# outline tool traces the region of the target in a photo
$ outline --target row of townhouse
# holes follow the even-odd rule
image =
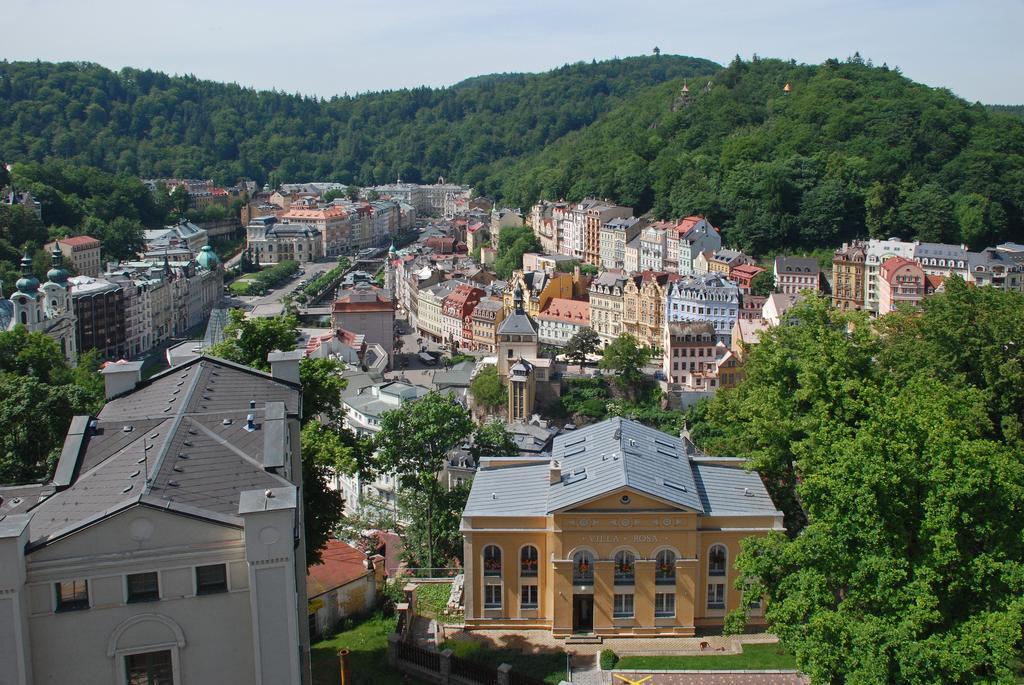
[[[34,331],[43,332],[56,341],[69,362],[75,363],[78,353],[96,349],[104,360],[140,356],[173,335],[179,335],[202,322],[221,299],[223,290],[223,271],[210,246],[204,246],[197,258],[178,261],[137,260],[114,265],[101,277],[82,275],[71,277],[63,265],[63,254],[58,241],[52,252],[53,265],[42,285],[32,274],[32,259],[26,256],[22,261],[23,278],[19,279],[9,301],[5,301],[0,291],[0,331],[21,324]]]
[[[568,255],[584,263],[604,267],[609,260],[614,261],[615,242],[611,235],[602,235],[606,225],[613,220],[633,217],[633,208],[616,205],[609,201],[587,198],[577,203],[542,201],[531,209],[529,222],[544,251],[548,253]],[[622,230],[633,232],[632,224]]]
[[[624,247],[623,268],[628,271],[666,271],[683,275],[702,273],[698,259],[702,254],[718,252],[722,247],[720,231],[703,217],[690,216],[677,221],[659,221],[646,226]],[[709,270],[705,264],[703,271]]]
[[[974,286],[991,286],[1000,290],[1021,292],[1024,288],[1024,245],[1008,243],[974,253],[962,245],[872,239],[844,245],[834,253],[832,271],[833,289],[832,300],[835,307],[846,310],[865,310],[875,313],[886,313],[901,301],[915,304],[930,292],[940,288],[945,277],[955,274]]]

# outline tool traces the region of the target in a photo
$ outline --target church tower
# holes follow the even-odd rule
[[[537,327],[525,312],[522,288],[517,286],[514,295],[514,309],[501,323],[496,331],[497,365],[499,376],[506,379],[509,375],[509,368],[519,358],[536,359],[538,355],[538,334]]]
[[[10,299],[13,305],[13,323],[24,325],[31,331],[40,330],[43,319],[43,312],[39,288],[39,282],[32,272],[32,259],[26,254],[21,261],[22,276],[16,283],[16,291],[12,295]]]
[[[536,377],[534,365],[525,359],[521,358],[510,367],[508,379],[509,383],[508,396],[508,422],[514,422],[519,421],[526,422],[530,419],[535,405],[536,395]]]

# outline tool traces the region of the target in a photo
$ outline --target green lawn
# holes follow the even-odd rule
[[[417,585],[417,611],[420,615],[435,618],[442,623],[462,623],[464,616],[461,612],[452,614],[444,614],[451,591],[452,583],[422,583]]]
[[[407,683],[424,685],[415,679],[405,680],[400,673],[387,666],[387,635],[394,631],[397,617],[384,617],[379,614],[355,623],[348,629],[338,633],[333,638],[313,644],[311,649],[312,675],[313,685],[338,685],[340,681],[337,651],[343,647],[349,650],[349,672],[351,679],[347,685],[403,685]]]
[[[495,668],[504,663],[511,665],[513,670],[553,685],[557,684],[566,679],[565,662],[565,654],[562,650],[552,651],[525,651],[534,648],[528,645],[498,648],[471,640],[449,640],[441,647],[452,650],[455,656],[483,663]]]
[[[748,644],[743,646],[743,652],[739,654],[717,654],[686,656],[628,656],[621,658],[614,669],[618,670],[759,670],[796,669],[795,657],[776,644]]]
[[[248,295],[248,287],[254,282],[248,279],[240,278],[228,285],[228,288],[231,293],[237,295]]]

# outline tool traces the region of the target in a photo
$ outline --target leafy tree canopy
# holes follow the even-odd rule
[[[636,337],[628,333],[623,333],[604,348],[599,367],[604,370],[609,370],[617,372],[616,381],[621,387],[634,390],[639,390],[645,379],[643,369],[651,357],[651,350],[640,342]]]
[[[588,356],[596,354],[601,350],[601,342],[600,337],[594,329],[588,326],[582,328],[571,337],[566,343],[563,352],[568,360],[579,365],[581,368],[586,361]]]
[[[721,391],[700,412],[696,437],[716,452],[746,456],[760,472],[777,505],[786,513],[787,534],[747,540],[736,563],[741,572],[736,588],[752,583],[748,598],[767,596],[767,621],[797,655],[799,666],[817,682],[930,683],[1013,682],[1024,635],[1024,464],[1021,460],[1024,401],[1020,341],[1024,335],[1024,295],[967,286],[956,276],[946,281],[946,292],[926,299],[922,312],[895,312],[872,322],[861,313],[832,311],[823,298],[808,297],[786,313],[785,324],[765,332],[746,360],[747,380],[734,389]]]
[[[496,367],[488,366],[475,375],[470,385],[470,392],[477,405],[492,413],[497,412],[504,408],[507,402],[507,389],[501,380]]]

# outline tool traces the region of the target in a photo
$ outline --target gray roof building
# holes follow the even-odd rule
[[[670,435],[628,419],[614,418],[555,437],[550,464],[547,460],[530,464],[479,469],[463,516],[542,516],[573,508],[623,488],[628,488],[681,508],[705,515],[754,516],[781,516],[756,472],[738,468],[736,460],[710,457],[700,452],[687,440]],[[557,464],[561,472],[556,482],[549,479],[552,464]]]

